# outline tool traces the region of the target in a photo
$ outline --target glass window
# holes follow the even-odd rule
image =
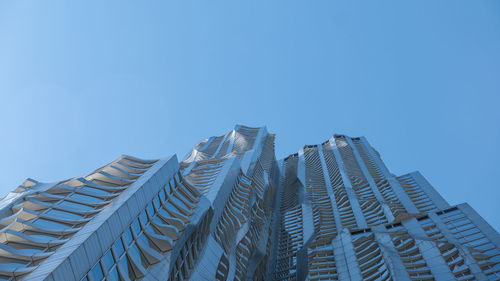
[[[34,224],[41,227],[46,229],[48,228],[54,230],[62,230],[66,229],[71,228],[70,226],[56,222],[43,219],[40,218],[33,221],[33,225]]]
[[[94,204],[99,204],[104,202],[104,201],[97,198],[83,195],[75,193],[74,193],[67,197],[72,200],[83,203]]]
[[[182,208],[184,211],[189,210],[189,207],[185,205],[183,201],[179,200],[176,196],[171,196],[170,199],[173,203],[180,208]]]
[[[151,226],[153,225],[149,224],[144,228],[150,233],[153,233],[161,235],[163,235],[163,233],[162,233],[157,229]]]
[[[93,280],[98,281],[102,280],[104,276],[100,265],[98,262],[91,271],[91,274],[93,278]]]
[[[167,213],[178,214],[182,216],[181,211],[178,210],[180,209],[169,202],[166,202],[165,204],[167,212]],[[166,217],[169,217],[174,215],[170,215]],[[177,218],[179,217],[175,216],[173,217],[177,217]]]
[[[151,217],[154,216],[155,213],[154,208],[152,203],[149,203],[147,207],[147,211],[150,217],[151,215]]]
[[[131,245],[129,244],[132,243],[133,239],[134,241],[132,234],[130,230],[130,228],[126,228],[128,229],[122,234],[124,235],[122,235],[125,246]]]
[[[120,278],[116,267],[113,268],[113,269],[108,275],[106,279],[106,280],[113,281],[118,281],[122,280]]]
[[[69,209],[77,211],[83,211],[81,212],[91,211],[95,209],[86,205],[78,204],[73,202],[65,201],[61,201],[61,202],[57,204],[57,206],[65,209]]]
[[[161,207],[160,201],[158,196],[156,196],[153,201],[154,205],[155,208],[157,209]],[[162,191],[160,191],[160,194],[164,192]]]
[[[164,189],[162,189],[159,194],[161,201],[161,202],[165,202],[166,198]]]
[[[142,242],[158,252],[161,252],[161,250],[153,243],[148,239],[144,233],[140,235],[139,234],[138,240],[142,241]]]
[[[49,242],[49,241],[59,237],[58,235],[50,234],[44,234],[46,233],[41,234],[36,232],[30,231],[25,231],[23,234],[29,235],[34,238],[38,239],[45,242]]]
[[[487,242],[488,243],[484,243],[484,240],[483,242],[482,240],[483,244],[475,247],[475,249],[480,250],[489,250],[494,249],[496,250],[492,244]],[[485,254],[484,252],[483,254]]]
[[[146,269],[149,265],[145,257],[139,250],[137,247],[136,243],[133,243],[128,250],[129,255],[132,255],[136,260],[141,262],[142,266]]]
[[[133,270],[129,261],[128,260],[128,259],[125,255],[120,261],[120,267],[124,274],[128,275],[131,280],[135,280],[135,277],[133,273]]]
[[[160,224],[158,225],[165,224],[164,221],[157,216],[156,216],[152,218],[152,221],[156,223],[154,224]]]
[[[104,271],[107,272],[109,271],[111,267],[115,264],[115,261],[111,252],[112,251],[108,251],[103,257],[101,260],[103,265]]]
[[[475,240],[483,237],[485,236],[480,232],[479,231],[478,229],[477,232],[467,237],[471,240]]]
[[[159,209],[158,212],[160,215],[166,218],[168,218],[172,217],[166,210],[162,208],[163,209]]]
[[[452,230],[457,231],[459,231],[461,236],[462,234],[463,236],[463,231],[472,229],[473,227],[473,225],[469,224],[465,224],[463,225],[457,226]]]
[[[467,243],[467,247],[468,246],[471,246],[475,248],[476,248],[476,246],[486,243],[490,242],[484,237],[479,239],[478,239],[475,241],[470,242],[470,238],[465,240],[470,243]]]
[[[135,219],[131,226],[133,230],[135,235],[138,235],[140,233],[141,229],[140,224],[138,220],[139,219]]]
[[[121,239],[119,239],[114,243],[113,248],[115,252],[116,257],[119,258],[124,252],[124,248]]]
[[[80,190],[85,193],[87,193],[91,195],[98,196],[107,196],[111,194],[102,190],[88,187],[81,187]]]
[[[61,219],[70,220],[82,220],[83,218],[84,217],[75,214],[58,210],[52,209],[48,211],[45,214]]]
[[[142,211],[139,217],[139,218],[143,225],[146,225],[147,224],[149,220],[147,216],[146,211]],[[140,232],[136,232],[137,235]]]
[[[81,281],[88,281],[88,280],[87,276],[86,276],[82,278]]]
[[[172,180],[171,183],[170,183],[166,185],[165,186],[165,193],[167,197],[172,193],[172,189],[174,189],[171,187],[176,185],[173,185]]]
[[[489,261],[495,263],[497,264],[494,266],[498,267],[498,262],[500,262],[500,255],[496,255],[498,256],[493,256],[489,258]]]

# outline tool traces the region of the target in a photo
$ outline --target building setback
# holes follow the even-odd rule
[[[377,152],[365,139],[336,135],[321,144],[304,146],[299,152],[277,162],[274,151],[274,135],[267,132],[266,128],[252,128],[238,125],[230,133],[200,141],[180,163],[175,156],[157,160],[144,160],[125,155],[85,176],[53,183],[42,183],[29,179],[0,201],[0,280],[61,280],[65,281],[136,280],[500,280],[500,235],[466,203],[451,207],[419,172],[397,176],[389,172]]]

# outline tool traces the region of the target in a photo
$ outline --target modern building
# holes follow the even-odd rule
[[[299,152],[277,162],[274,151],[274,136],[264,128],[237,126],[230,133],[204,140],[197,144],[185,159],[179,162],[175,156],[157,160],[143,160],[129,156],[123,156],[85,176],[52,183],[42,183],[29,179],[0,201],[0,280],[62,280],[66,281],[135,280],[500,280],[500,235],[467,204],[450,206],[419,172],[398,176],[389,172],[378,154],[365,139],[336,135],[321,144],[304,146]]]
[[[335,135],[330,139],[318,145],[309,145],[279,162],[280,178],[277,193],[280,201],[276,210],[279,215],[279,231],[274,232],[273,243],[274,251],[268,269],[268,280],[500,280],[500,235],[468,205],[450,206],[428,182],[418,172],[397,176],[389,172],[376,150],[371,147],[365,138],[352,138],[341,135]]]

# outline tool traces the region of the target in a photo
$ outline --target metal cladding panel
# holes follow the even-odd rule
[[[40,183],[30,178],[0,201],[0,280],[75,280],[79,281],[124,280],[447,280],[500,280],[500,235],[466,203],[451,207],[420,173],[414,172],[399,176],[392,174],[366,139],[337,135],[320,144],[306,145],[296,153],[277,162],[274,147],[275,134],[269,134],[265,127],[255,128],[238,125],[227,134],[208,138],[198,143],[180,164],[175,156],[158,160],[143,160],[125,155],[83,177],[52,183]]]
[[[272,274],[268,274],[270,280],[500,280],[500,256],[499,235],[467,205],[450,206],[428,182],[417,172],[395,177],[383,163],[379,155],[369,144],[365,138],[353,138],[343,135],[335,135],[330,139],[318,145],[307,145],[296,154],[286,157],[282,166],[284,170],[280,188],[281,197],[279,210],[288,210],[281,214],[281,223],[275,227],[279,231],[275,256],[271,260],[276,259]],[[302,214],[304,203],[312,206],[314,234],[312,239],[305,239],[296,233],[307,224]],[[308,255],[302,255],[303,249],[307,249]],[[307,277],[298,273],[308,271]]]

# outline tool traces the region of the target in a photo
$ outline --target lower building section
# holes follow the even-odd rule
[[[280,174],[276,212],[280,214],[277,218],[275,241],[271,259],[276,261],[268,280],[500,280],[500,235],[466,204],[451,207],[418,171],[397,177],[389,172],[374,149],[362,138],[352,138],[336,135],[319,145],[309,145],[279,162]]]
[[[466,203],[438,212],[414,217],[399,222],[351,231],[344,229],[330,244],[308,249],[308,259],[309,267],[308,280],[498,280],[500,254],[497,234],[491,233],[491,229],[483,220],[473,222],[478,216]],[[495,234],[491,238],[489,234]]]
[[[179,163],[176,156],[155,160],[144,160],[129,156],[123,156],[85,176],[53,183],[42,183],[29,179],[0,201],[0,280],[96,281],[109,280],[219,280],[500,280],[500,235],[467,204],[450,206],[419,172],[397,176],[389,172],[378,154],[365,139],[336,135],[321,144],[304,146],[299,152],[277,161],[274,150],[274,136],[264,128],[238,126],[227,134],[209,138],[198,143],[187,157]]]

